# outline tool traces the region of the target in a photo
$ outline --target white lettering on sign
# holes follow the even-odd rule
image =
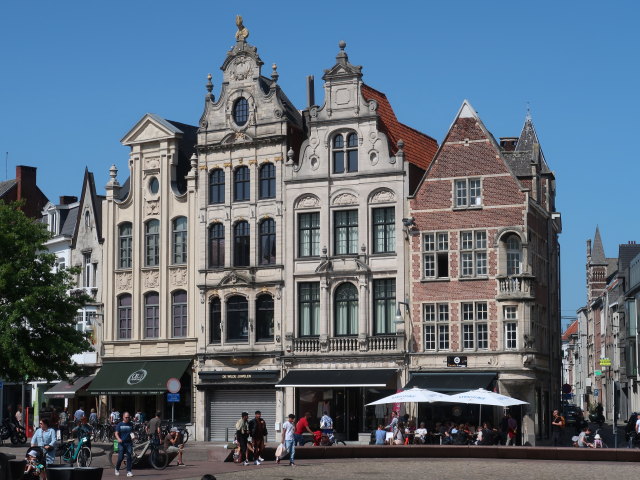
[[[128,385],[134,385],[139,383],[143,381],[146,377],[148,373],[145,369],[140,369],[134,372],[128,377],[127,382]]]
[[[223,374],[221,379],[251,379],[253,375],[247,374]]]

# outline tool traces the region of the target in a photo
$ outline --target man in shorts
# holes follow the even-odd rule
[[[177,453],[178,466],[186,466],[183,462],[183,451],[184,447],[181,435],[177,427],[172,427],[170,431],[167,435],[164,440],[164,448],[167,453]]]

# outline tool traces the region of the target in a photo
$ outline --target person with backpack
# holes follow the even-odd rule
[[[564,417],[560,415],[557,409],[553,411],[553,419],[551,424],[552,434],[552,438],[553,446],[560,446],[562,442],[562,435],[565,425],[565,421]]]

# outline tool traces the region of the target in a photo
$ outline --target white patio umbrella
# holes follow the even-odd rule
[[[529,403],[504,395],[480,388],[480,389],[460,393],[449,396],[449,401],[453,403],[460,403],[484,405],[500,406],[504,407],[527,404]],[[479,423],[481,423],[481,407],[480,410],[480,414]]]
[[[443,402],[451,402],[451,396],[425,389],[414,387],[391,395],[370,403],[366,406],[394,403],[420,403]]]

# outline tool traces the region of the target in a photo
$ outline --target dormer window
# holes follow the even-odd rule
[[[356,133],[349,133],[347,134],[337,134],[333,140],[333,173],[358,172],[358,139]]]
[[[238,126],[242,126],[246,124],[248,120],[249,114],[249,107],[247,99],[241,96],[235,103],[233,109],[233,115],[234,121]]]

